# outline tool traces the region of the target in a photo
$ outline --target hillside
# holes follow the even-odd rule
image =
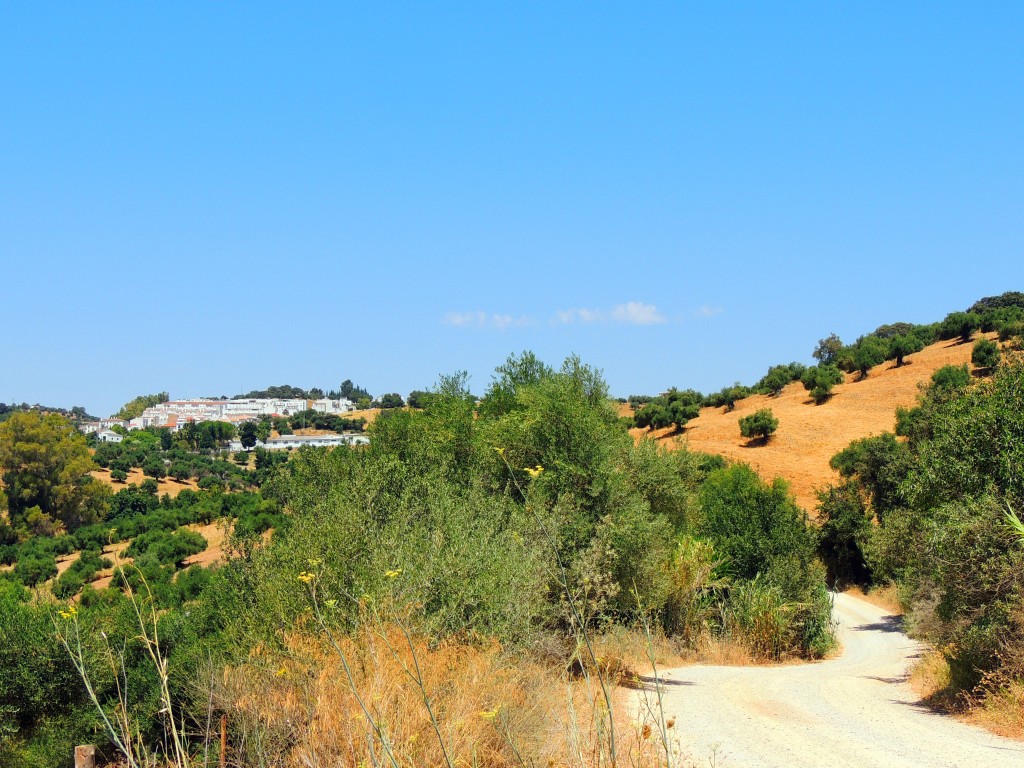
[[[970,363],[972,344],[944,339],[909,357],[904,365],[897,368],[891,360],[872,369],[867,379],[859,381],[857,375],[847,375],[845,383],[835,387],[833,398],[819,406],[815,406],[799,381],[789,384],[778,397],[755,395],[738,401],[732,413],[722,408],[702,408],[699,417],[689,422],[681,434],[670,428],[660,430],[634,429],[630,432],[637,438],[648,434],[670,445],[681,439],[690,449],[722,455],[730,459],[746,462],[766,480],[781,476],[790,482],[798,503],[812,515],[816,504],[815,490],[837,478],[828,461],[853,440],[894,430],[896,408],[913,406],[919,393],[918,385],[929,380],[933,372],[945,365]],[[748,441],[739,434],[738,419],[767,406],[779,420],[778,431],[767,445],[748,446]],[[996,334],[983,334],[993,339]]]

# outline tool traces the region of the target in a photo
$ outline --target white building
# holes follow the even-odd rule
[[[338,414],[350,412],[356,409],[355,404],[350,400],[345,398],[337,399],[323,398],[312,402],[312,410],[327,414]]]
[[[104,429],[97,432],[97,440],[108,443],[119,443],[123,441],[123,436],[115,431],[108,429]]]
[[[353,433],[345,434],[303,435],[286,435],[275,438],[271,438],[265,443],[257,441],[255,446],[269,450],[278,450],[305,447],[335,447],[345,445],[352,446],[369,444],[369,439],[366,435]],[[240,440],[234,440],[229,444],[230,450],[235,451],[243,450]]]

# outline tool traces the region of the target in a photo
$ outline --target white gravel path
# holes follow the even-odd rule
[[[821,663],[776,667],[693,666],[663,671],[666,716],[677,720],[669,735],[677,741],[685,765],[731,768],[875,768],[981,768],[1024,767],[1024,745],[927,710],[905,682],[908,669],[922,648],[899,630],[898,619],[861,600],[841,594],[835,597],[835,615],[844,649],[842,656]],[[654,697],[651,691],[638,694],[637,707],[643,708],[642,697]]]

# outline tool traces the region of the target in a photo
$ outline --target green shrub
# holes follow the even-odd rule
[[[770,409],[765,408],[738,420],[741,434],[745,438],[757,439],[766,443],[778,428],[778,420]]]
[[[822,365],[807,368],[801,376],[801,382],[816,404],[820,404],[828,400],[832,395],[832,390],[834,386],[843,382],[843,373],[834,365]]]
[[[1001,354],[998,345],[993,341],[986,339],[979,339],[974,345],[972,352],[971,361],[974,366],[983,369],[994,369],[999,362]]]

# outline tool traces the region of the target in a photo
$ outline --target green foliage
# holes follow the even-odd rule
[[[754,390],[751,388],[742,386],[738,382],[731,386],[725,387],[717,393],[713,393],[704,398],[703,405],[710,407],[725,407],[727,412],[731,412],[734,408],[736,402],[752,394]]]
[[[982,322],[981,316],[972,312],[955,312],[950,314],[942,321],[939,331],[940,338],[945,339],[959,338],[964,343],[971,341],[974,332],[980,329]]]
[[[978,694],[1024,680],[1024,628],[1016,618],[1024,608],[1024,550],[1014,529],[1007,524],[1007,514],[1024,500],[1024,362],[1015,355],[996,368],[992,379],[972,383],[965,366],[940,369],[915,408],[899,412],[897,430],[909,439],[904,443],[888,435],[856,441],[831,461],[845,481],[822,494],[819,549],[833,577],[851,580],[898,581],[909,603],[908,624],[913,631],[943,649],[952,672],[953,689]]]
[[[701,488],[699,496],[702,508],[702,518],[696,532],[713,543],[717,552],[725,558],[725,569],[735,578],[750,580],[761,574],[770,574],[773,569],[785,570],[784,562],[793,556],[806,563],[812,561],[814,544],[802,513],[793,501],[786,483],[779,478],[770,484],[763,482],[750,467],[740,464],[713,472]]]
[[[884,433],[879,436],[865,438],[851,442],[849,446],[832,457],[829,465],[845,479],[853,481],[881,518],[886,510],[895,508],[904,504],[901,486],[911,469],[911,452],[907,445],[898,441],[892,433]]]
[[[634,426],[641,428],[650,427],[654,429],[662,429],[673,425],[678,429],[683,429],[688,421],[697,417],[704,399],[702,395],[694,390],[681,391],[673,388],[641,408],[634,416]]]
[[[207,546],[206,539],[200,534],[184,527],[175,531],[157,530],[148,531],[135,537],[131,544],[124,552],[124,556],[133,558],[152,557],[161,565],[179,567],[183,566],[186,559],[205,550]]]
[[[382,395],[372,403],[373,407],[385,409],[401,408],[405,406],[405,402],[401,396],[397,393],[388,393]]]
[[[14,766],[49,766],[67,764],[74,746],[74,731],[81,731],[81,719],[68,717],[68,711],[83,703],[83,688],[70,660],[55,639],[48,607],[31,600],[28,591],[10,581],[0,580],[0,764]]]
[[[836,334],[832,333],[826,338],[819,340],[817,346],[811,355],[818,361],[820,366],[831,366],[837,363],[840,352],[844,346],[842,341]]]
[[[872,515],[865,506],[860,487],[856,482],[849,481],[839,486],[831,486],[818,493],[818,519],[820,526],[818,533],[818,552],[827,570],[830,582],[835,585],[851,584],[868,585],[871,580],[871,572],[868,561],[872,535]]]
[[[897,367],[902,366],[905,361],[905,357],[922,350],[925,345],[924,341],[919,337],[906,333],[908,334],[898,335],[891,337],[887,354],[887,359],[895,359]]]
[[[858,340],[851,350],[850,365],[849,370],[855,370],[859,371],[861,379],[866,378],[871,368],[880,364],[887,359],[890,352],[890,344],[876,336],[865,336]]]
[[[832,395],[832,390],[834,386],[843,382],[843,373],[833,364],[823,364],[806,369],[801,377],[801,383],[810,394],[815,403],[820,404],[826,402]]]
[[[364,418],[347,418],[332,414],[311,410],[305,410],[290,416],[289,423],[293,429],[308,428],[331,430],[341,434],[354,431],[361,432],[365,430],[366,422]]]
[[[25,525],[28,512],[35,508],[54,521],[58,521],[69,530],[97,520],[104,512],[107,489],[87,474],[97,467],[90,457],[84,437],[64,418],[55,414],[42,415],[35,410],[15,414],[0,424],[0,470],[5,488],[9,518],[15,528]]]
[[[940,368],[933,373],[931,378],[932,384],[935,388],[944,389],[961,389],[967,386],[971,381],[971,377],[966,365],[957,366],[953,365],[947,365]]]
[[[140,416],[146,408],[163,403],[168,402],[169,396],[167,392],[162,392],[154,394],[137,396],[127,403],[114,415],[114,419],[129,420]]]
[[[777,429],[779,422],[770,409],[760,409],[754,413],[739,419],[739,424],[741,435],[747,438],[758,439],[766,443]]]
[[[801,363],[793,362],[788,364],[772,366],[761,380],[756,383],[752,389],[756,392],[778,396],[786,386],[793,381],[799,381],[807,368]]]
[[[1024,293],[1018,292],[1010,291],[994,297],[986,297],[979,300],[968,309],[968,313],[985,314],[997,309],[1010,308],[1024,309]]]
[[[364,388],[354,385],[350,379],[347,379],[341,383],[337,396],[356,402],[363,400],[370,401],[372,398],[371,394]],[[335,393],[331,393],[332,397]]]
[[[250,449],[256,446],[257,438],[257,426],[255,421],[246,421],[241,424],[238,429],[239,439],[243,449]]]
[[[979,339],[974,345],[972,352],[971,361],[974,366],[983,369],[993,369],[998,365],[1001,355],[998,345],[993,341],[986,339]]]

